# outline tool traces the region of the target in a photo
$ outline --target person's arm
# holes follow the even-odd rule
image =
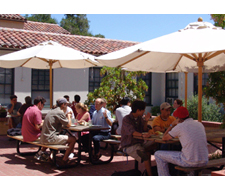
[[[78,122],[79,123],[83,122],[89,119],[89,113],[87,111]]]
[[[170,124],[170,125],[164,134],[162,139],[165,140],[169,140],[173,138],[168,132],[172,130],[172,128],[178,124],[179,123],[179,119],[176,119],[176,120],[171,123],[173,124]]]
[[[40,130],[42,128],[44,121],[43,119],[42,122],[39,124],[35,124],[35,128],[38,130]]]
[[[165,132],[165,128],[161,128],[160,126],[154,126],[153,128],[155,132],[158,131],[165,133],[163,132]]]
[[[9,102],[11,103],[11,107],[9,108],[8,109],[9,114],[12,114],[14,108],[14,104],[12,100]]]
[[[69,124],[68,122],[67,127],[70,127],[71,125],[71,113],[70,112],[66,114],[66,117],[68,118]]]
[[[108,117],[107,110],[105,108],[105,112],[104,110],[103,115],[106,121],[109,126],[112,126],[112,123],[109,118],[110,118],[112,117]]]

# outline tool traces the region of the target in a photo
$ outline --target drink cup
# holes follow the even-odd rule
[[[92,120],[89,120],[89,126],[92,126]]]

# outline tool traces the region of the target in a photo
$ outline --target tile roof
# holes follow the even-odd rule
[[[26,20],[27,19],[22,16],[18,14],[0,14],[0,19],[8,20],[23,21],[25,22]]]
[[[70,32],[61,27],[57,24],[44,23],[42,22],[27,21],[27,23],[24,23],[24,29],[27,30],[35,31],[44,32],[50,32],[57,33],[66,34],[70,34]]]
[[[61,44],[75,49],[84,52],[95,55],[100,55],[108,53],[122,49],[139,43],[137,42],[125,41],[101,38],[85,36],[75,35],[71,35],[54,33],[42,32],[32,31],[20,29],[8,28],[4,27],[0,27],[0,47],[5,48],[12,48],[12,49],[16,48],[20,49],[27,48],[31,47],[48,40],[50,39],[57,42],[61,43]]]

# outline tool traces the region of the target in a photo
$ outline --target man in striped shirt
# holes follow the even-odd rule
[[[204,126],[199,122],[195,121],[191,118],[189,116],[188,110],[184,107],[180,107],[172,114],[179,119],[172,122],[172,123],[165,133],[162,139],[165,140],[169,140],[175,137],[178,137],[180,142],[182,146],[182,151],[158,151],[154,153],[157,164],[158,176],[170,176],[168,167],[168,163],[170,163],[184,167],[200,167],[206,165],[208,161],[208,152],[206,135]],[[194,175],[194,173],[190,171],[190,175]]]

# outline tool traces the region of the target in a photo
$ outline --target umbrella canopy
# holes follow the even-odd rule
[[[202,19],[199,19],[198,22],[191,23],[183,29],[173,33],[160,37],[150,40],[128,48],[96,58],[97,61],[107,66],[114,67],[118,67],[118,66],[126,68],[129,70],[153,72],[198,72],[198,79],[199,77],[198,86],[199,84],[198,92],[199,100],[198,115],[199,121],[201,121],[202,113],[201,105],[202,103],[202,72],[215,72],[225,70],[225,46],[223,43],[225,40],[225,31],[220,27],[215,27],[210,23],[206,22],[202,22]]]
[[[62,45],[56,42],[50,40],[46,42],[44,42],[36,46],[15,52],[1,56],[0,57],[0,67],[6,68],[25,67],[37,69],[49,69],[50,71],[50,107],[52,107],[52,101],[53,96],[52,87],[52,69],[55,68],[86,68],[96,66],[101,66],[98,62],[94,60],[94,56],[82,52]]]

